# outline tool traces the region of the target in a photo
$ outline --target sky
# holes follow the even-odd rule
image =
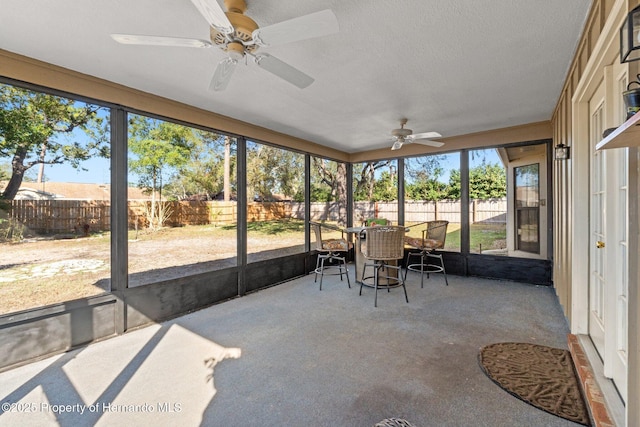
[[[110,168],[109,159],[98,157],[94,157],[81,163],[81,168],[76,169],[67,164],[45,165],[44,170],[45,182],[95,183],[98,184],[106,184],[110,183]],[[441,166],[444,170],[439,180],[446,183],[449,179],[450,171],[459,169],[459,153],[450,153],[441,156]],[[483,160],[490,164],[499,163],[500,160],[495,149],[487,149],[483,150],[475,150],[476,155],[470,157],[470,167],[478,166]],[[27,171],[27,177],[31,180],[35,180],[38,173],[38,167],[36,166]],[[8,169],[9,159],[5,160],[1,162],[4,169]],[[137,178],[134,176],[129,176],[130,184],[134,184]],[[76,135],[81,140],[82,136]],[[408,158],[406,162],[412,162]]]
[[[68,165],[45,165],[44,173],[45,175],[45,181],[58,182],[91,183],[97,183],[102,184],[110,182],[110,174],[109,159],[97,158],[93,158],[82,163],[82,167],[88,171],[76,169]],[[35,166],[34,171],[30,173],[37,177],[37,169]]]
[[[80,168],[74,168],[68,164],[44,165],[44,180],[50,182],[94,183],[103,184],[110,182],[110,167],[109,160],[95,156],[81,163]],[[459,169],[459,153],[452,153],[445,155],[441,163],[445,173],[439,179],[446,182],[449,178],[450,170]],[[82,144],[83,140],[86,142],[87,135],[77,127],[72,133],[62,137]],[[485,154],[486,162],[491,163],[499,161],[496,151],[492,150],[480,150]],[[38,175],[38,166],[35,166],[27,171],[27,178],[34,181]],[[102,119],[108,121],[109,110],[106,108],[100,108],[97,115]],[[10,170],[9,163],[11,159],[0,159],[0,165],[3,170]],[[75,106],[80,107],[85,105],[83,102],[77,101]],[[130,175],[129,179],[132,183],[137,177]],[[470,166],[474,166],[475,161],[478,157],[471,160]],[[61,141],[59,142],[65,145],[65,142]]]
[[[44,165],[45,181],[54,182],[93,183],[104,184],[110,182],[110,172],[109,159],[95,157],[82,163],[82,168],[88,170],[75,169],[68,165]],[[459,155],[455,152],[454,154],[446,155],[442,165],[445,170],[444,174],[440,178],[441,181],[448,182],[449,174],[450,170],[459,168]],[[482,150],[487,163],[499,163],[500,161],[495,149],[488,150]],[[481,163],[482,155],[470,160],[471,167]],[[33,167],[28,174],[30,178],[35,179],[37,175],[38,171],[37,167]]]
[[[488,164],[502,164],[496,149],[490,148],[491,149],[473,150],[473,154],[469,160],[469,167],[472,168],[481,165],[483,161]],[[460,166],[460,154],[456,152],[457,153],[450,153],[442,155],[440,165],[444,171],[440,177],[439,175],[438,181],[445,183],[449,183],[450,172],[453,170],[459,170]],[[408,158],[406,162],[411,162]]]

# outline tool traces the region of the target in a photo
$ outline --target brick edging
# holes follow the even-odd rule
[[[595,379],[594,372],[576,335],[572,334],[568,334],[568,346],[583,394],[587,406],[593,427],[615,427],[615,424],[609,414],[602,392]]]

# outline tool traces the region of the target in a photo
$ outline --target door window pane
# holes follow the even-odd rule
[[[515,194],[516,224],[516,250],[534,253],[540,253],[539,228],[539,164],[531,164],[514,168],[515,178]]]

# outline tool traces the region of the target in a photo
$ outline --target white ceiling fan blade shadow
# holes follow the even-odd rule
[[[254,56],[256,64],[267,71],[296,86],[301,89],[305,88],[314,82],[314,79],[301,71],[272,56],[262,52],[261,54]]]
[[[213,91],[221,91],[226,88],[237,65],[237,61],[231,58],[226,58],[219,62],[212,79],[210,84],[209,89]]]

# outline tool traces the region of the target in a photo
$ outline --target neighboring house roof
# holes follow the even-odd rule
[[[108,200],[110,196],[110,184],[84,183],[50,182],[39,183],[31,182],[23,182],[15,198],[17,200],[50,200],[55,199],[78,200]],[[146,200],[151,198],[151,195],[143,193],[143,190],[136,187],[128,187],[128,200]],[[8,182],[6,181],[0,181],[0,190],[4,189]]]
[[[290,196],[285,195],[280,193],[274,193],[269,196],[270,197],[264,198],[260,197],[262,196],[257,195],[254,197],[254,201],[259,202],[289,202],[293,200],[294,199]]]

